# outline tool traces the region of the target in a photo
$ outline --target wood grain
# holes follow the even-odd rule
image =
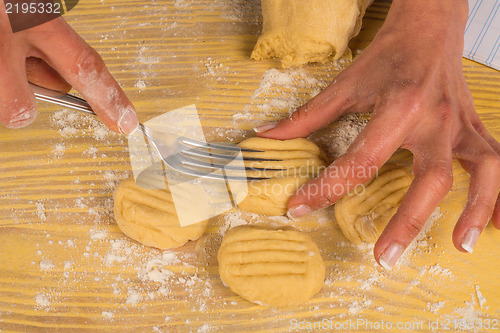
[[[317,243],[327,267],[326,285],[314,299],[301,306],[280,309],[257,306],[238,297],[222,284],[218,275],[216,256],[221,239],[220,231],[229,218],[280,223],[280,219],[265,219],[233,211],[212,220],[203,239],[176,250],[163,252],[142,246],[126,238],[117,227],[112,214],[112,195],[117,183],[128,176],[130,170],[126,138],[106,131],[96,119],[40,103],[37,122],[22,130],[0,129],[0,328],[1,332],[88,331],[153,332],[249,332],[322,331],[304,328],[307,323],[329,325],[325,332],[335,331],[332,325],[344,325],[349,321],[405,323],[414,325],[408,332],[427,332],[431,323],[438,321],[442,330],[446,320],[453,332],[453,319],[466,318],[500,320],[499,270],[498,265],[500,232],[488,225],[473,255],[458,253],[451,243],[451,231],[466,199],[468,175],[454,163],[455,186],[440,207],[441,216],[399,268],[387,273],[374,262],[370,248],[351,246],[342,235],[330,211],[323,211],[295,225],[298,229],[309,233]],[[255,62],[248,58],[261,28],[260,5],[258,0],[177,1],[99,0],[83,0],[65,17],[73,28],[100,53],[108,67],[134,103],[142,121],[185,105],[196,104],[209,138],[240,140],[254,125],[282,117],[290,111],[275,106],[264,112],[262,102],[280,95],[283,91],[269,89],[264,96],[255,96],[265,72],[279,66],[276,61]],[[464,59],[463,67],[477,110],[486,126],[496,139],[500,139],[500,75],[498,71]],[[350,45],[355,49],[366,47],[384,20],[391,1],[375,1],[366,14],[362,32]],[[329,64],[314,64],[304,69],[306,75],[325,85],[342,69]],[[173,272],[163,280],[155,281],[146,275],[153,267]],[[310,97],[310,87],[297,85],[293,97],[300,102]],[[400,151],[393,159],[408,165],[412,156]],[[355,331],[378,331],[368,326],[359,326]],[[179,261],[165,260],[164,253],[174,255]],[[303,329],[292,326],[301,321]],[[481,305],[479,294],[487,300]]]

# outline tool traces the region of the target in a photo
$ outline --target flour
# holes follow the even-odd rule
[[[426,222],[423,228],[415,238],[405,250],[396,264],[397,267],[398,265],[405,266],[409,266],[411,261],[411,257],[418,251],[421,246],[421,242],[427,242],[429,232],[432,228],[437,220],[438,220],[443,216],[441,212],[439,207],[437,207]],[[451,275],[451,273],[442,269],[438,272],[441,274],[447,274]],[[437,267],[432,270],[434,271],[438,271]]]
[[[137,79],[134,84],[134,87],[139,88],[137,89],[141,90],[147,87],[147,85],[144,80],[140,79]]]
[[[441,267],[438,263],[434,265],[429,267],[425,270],[425,269],[419,274],[422,275],[426,272],[435,276],[439,278],[443,278],[452,279],[454,278],[454,276],[450,269]]]
[[[483,308],[483,306],[486,302],[486,299],[482,294],[480,290],[480,286],[479,285],[475,285],[475,286],[476,295],[478,302],[480,308]]]
[[[318,144],[325,152],[330,159],[334,160],[343,155],[365,127],[369,120],[356,114],[349,114],[338,119],[338,121],[330,126],[313,133],[309,138]]]
[[[38,201],[35,203],[36,207],[36,213],[38,217],[41,221],[46,221],[47,219],[47,217],[45,213],[45,204],[40,201]]]
[[[43,270],[50,270],[54,268],[55,266],[52,262],[52,261],[48,259],[45,259],[40,262],[40,269]]]
[[[46,308],[50,306],[51,302],[49,296],[46,296],[48,295],[42,293],[38,293],[35,297],[35,302],[38,307],[41,307]]]
[[[142,295],[136,290],[132,289],[129,289],[128,292],[128,297],[126,301],[126,304],[130,304],[135,305],[142,299]]]
[[[289,114],[320,92],[322,88],[326,87],[327,83],[319,80],[310,74],[305,69],[283,70],[283,71],[273,68],[265,72],[258,88],[254,92],[249,105],[245,109],[242,113],[235,113],[233,116],[234,127],[240,127],[242,122],[254,126],[261,125],[263,120],[270,118],[281,118],[285,115]]]
[[[102,311],[101,316],[104,318],[109,319],[113,318],[114,314],[113,312],[109,311]]]
[[[427,308],[430,312],[435,313],[436,313],[445,306],[445,301],[438,301],[440,302],[432,303],[427,303]]]

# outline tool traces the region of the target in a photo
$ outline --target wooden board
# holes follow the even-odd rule
[[[500,232],[488,225],[472,255],[458,253],[451,244],[451,231],[465,201],[469,177],[456,162],[454,166],[455,186],[437,212],[428,231],[405,257],[398,268],[388,272],[376,265],[368,246],[356,247],[349,244],[334,221],[331,209],[294,223],[299,230],[309,232],[318,245],[327,266],[326,285],[315,298],[301,306],[279,309],[253,305],[234,294],[218,279],[216,250],[226,226],[247,221],[286,224],[292,223],[284,218],[267,219],[234,211],[213,219],[201,241],[170,251],[160,251],[142,246],[123,235],[117,227],[112,214],[112,195],[117,183],[128,176],[130,169],[126,138],[109,132],[95,118],[41,103],[37,122],[22,130],[0,129],[0,332],[68,331],[201,332],[367,331],[396,331],[402,325],[414,332],[426,332],[434,328],[454,330],[457,319],[472,319],[492,328],[475,330],[496,332],[500,327],[499,255]],[[208,138],[237,140],[249,135],[253,126],[285,116],[290,110],[288,106],[305,102],[316,90],[326,85],[343,67],[330,64],[308,66],[301,70],[279,71],[292,80],[287,89],[277,86],[262,86],[271,68],[279,68],[276,61],[255,62],[248,58],[262,25],[258,0],[240,0],[194,1],[82,0],[65,18],[102,56],[109,68],[135,104],[142,121],[188,104],[197,104]],[[481,118],[494,136],[500,140],[500,72],[464,59],[464,71]],[[362,33],[350,44],[355,49],[364,49],[381,25],[390,5],[390,1],[375,1],[366,14]],[[401,151],[393,159],[408,165],[411,157]]]

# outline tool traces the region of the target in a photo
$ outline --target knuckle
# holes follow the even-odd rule
[[[98,53],[94,49],[90,47],[86,47],[85,49],[81,51],[76,60],[74,67],[74,75],[78,77],[85,74],[99,74],[102,70],[103,66],[103,62]]]
[[[355,174],[357,179],[360,181],[368,181],[373,175],[375,173],[379,171],[378,164],[379,166],[379,158],[377,154],[371,153],[365,153],[360,156],[356,157],[352,166],[353,167],[352,174]]]
[[[402,238],[408,240],[408,244],[409,243],[419,234],[423,227],[425,223],[425,221],[423,221],[413,216],[408,215],[404,215],[401,219],[402,222],[404,227],[403,232]]]
[[[453,185],[453,176],[451,168],[447,165],[443,164],[439,164],[432,167],[426,171],[423,177],[429,179],[429,190],[442,196],[446,195],[451,189]]]

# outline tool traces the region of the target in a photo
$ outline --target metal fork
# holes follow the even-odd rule
[[[281,161],[278,159],[269,159],[253,157],[244,157],[238,152],[261,152],[257,150],[241,148],[232,143],[208,143],[184,137],[158,131],[139,123],[138,129],[144,134],[150,144],[159,155],[163,162],[179,173],[190,176],[213,179],[239,180],[243,181],[250,180],[260,180],[269,178],[259,176],[255,177],[247,176],[246,171],[264,172],[269,171],[278,171],[282,169],[275,169],[234,165],[229,165],[230,162],[235,160],[252,161]],[[74,95],[66,94],[29,83],[30,87],[33,91],[36,99],[70,108],[96,116],[90,105],[83,99]],[[175,136],[174,145],[165,141],[165,135]],[[230,171],[235,173],[231,174],[224,171]],[[219,170],[223,170],[223,172],[215,172]]]

